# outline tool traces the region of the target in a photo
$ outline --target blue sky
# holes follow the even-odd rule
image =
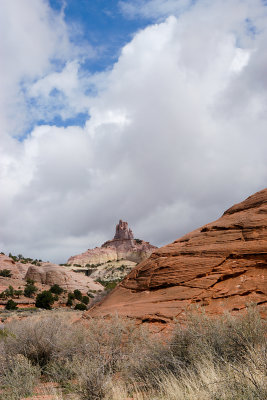
[[[70,30],[70,41],[77,45],[88,44],[93,48],[95,52],[94,56],[83,54],[79,67],[81,72],[93,74],[110,69],[117,60],[124,45],[130,41],[135,33],[151,23],[153,19],[147,18],[128,18],[123,13],[120,7],[120,3],[116,0],[48,0],[52,9],[59,13],[63,12],[65,21]],[[52,117],[48,117],[32,121],[22,135],[21,132],[18,136],[22,140],[29,134],[35,125],[41,125],[46,124],[66,127],[70,125],[77,125],[82,127],[90,116],[87,112],[79,112],[71,117],[63,118],[58,114]],[[59,69],[62,68],[62,64],[55,59],[55,65],[58,65]],[[32,105],[35,100],[31,99]]]
[[[122,47],[130,40],[136,31],[143,28],[148,25],[151,21],[141,18],[136,19],[126,18],[120,9],[118,0],[69,0],[49,0],[51,7],[58,11],[62,9],[64,3],[64,8],[65,20],[69,25],[77,24],[78,32],[76,37],[73,37],[74,42],[87,41],[94,47],[100,51],[97,58],[84,60],[83,67],[93,72],[99,71],[110,67],[117,60]]]
[[[91,0],[2,0],[0,4],[0,183],[1,190],[0,227],[0,250],[64,263],[70,256],[99,245],[112,237],[119,219],[127,221],[135,236],[161,246],[220,216],[224,210],[266,186],[267,178],[266,152],[267,148],[267,82],[266,78],[267,6],[262,0]]]

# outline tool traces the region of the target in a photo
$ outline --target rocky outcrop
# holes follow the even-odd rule
[[[20,262],[15,262],[11,257],[7,256],[4,254],[0,254],[0,270],[8,269],[9,270],[11,274],[13,279],[24,279],[25,276],[28,268],[30,264],[24,264]]]
[[[192,306],[205,306],[206,313],[213,314],[220,314],[225,311],[238,312],[246,307],[248,303],[256,303],[266,314],[267,293],[267,189],[264,189],[226,211],[221,218],[202,227],[188,234],[168,245],[154,251],[148,259],[140,263],[104,301],[90,310],[90,316],[107,315],[115,312],[121,315],[136,318],[144,322],[148,321],[166,323],[178,317],[182,318],[187,310]]]
[[[150,255],[157,247],[152,245],[148,242],[134,238],[133,234],[127,223],[120,220],[118,225],[116,227],[115,235],[113,239],[106,242],[100,247],[96,247],[95,249],[89,249],[85,252],[79,255],[69,257],[68,264],[85,266],[87,264],[102,264],[108,262],[108,261],[127,260],[137,263],[147,259]]]
[[[29,267],[25,277],[26,280],[29,279],[33,280],[37,283],[50,286],[56,284],[60,285],[64,289],[71,291],[77,289],[79,289],[82,293],[86,293],[89,289],[99,291],[103,290],[103,286],[96,282],[91,278],[86,276],[83,274],[67,270],[67,269],[56,264],[45,263],[41,266],[32,265]]]
[[[19,261],[15,261],[10,257],[0,253],[0,270],[9,270],[11,277],[0,276],[0,293],[12,286],[16,290],[22,290],[23,292],[27,280],[30,279],[34,281],[39,291],[48,290],[52,285],[57,284],[68,291],[72,291],[78,289],[85,295],[89,290],[96,292],[104,290],[103,286],[91,278],[86,276],[82,273],[76,273],[64,267],[54,264],[41,262],[40,265],[36,265],[29,263],[23,263]],[[22,295],[14,300],[21,305],[26,304],[35,304],[35,298],[26,298]],[[0,307],[5,305],[7,299],[0,300]]]
[[[114,238],[114,240],[133,240],[134,238],[131,228],[130,230],[127,222],[123,222],[121,219],[116,227],[116,232]]]

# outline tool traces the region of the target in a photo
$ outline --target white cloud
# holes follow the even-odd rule
[[[266,158],[266,100],[267,86],[266,75],[267,59],[265,50],[267,18],[266,9],[260,1],[224,1],[200,2],[178,18],[172,16],[139,32],[122,50],[121,56],[110,72],[88,77],[81,74],[78,58],[72,59],[62,71],[53,71],[49,59],[52,51],[47,51],[47,63],[38,64],[32,73],[37,78],[27,91],[42,102],[47,113],[50,94],[55,88],[65,96],[63,112],[69,114],[87,109],[91,117],[83,128],[77,127],[59,128],[48,126],[36,127],[22,143],[6,136],[1,144],[0,183],[2,188],[0,217],[2,249],[45,259],[64,261],[72,254],[98,244],[112,236],[115,222],[120,218],[128,220],[137,236],[159,244],[171,241],[190,230],[219,216],[224,209],[265,186],[267,177]],[[83,85],[92,86],[99,91],[92,96],[84,94]],[[248,18],[258,32],[255,36],[247,26]],[[25,74],[20,71],[18,80]]]

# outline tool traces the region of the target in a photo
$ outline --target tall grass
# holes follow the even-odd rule
[[[204,314],[189,316],[186,328],[177,323],[172,336],[166,343],[166,337],[164,343],[148,334],[142,327],[138,327],[135,323],[115,316],[109,320],[101,319],[87,321],[85,325],[78,323],[70,323],[63,312],[61,316],[52,316],[48,313],[41,317],[35,316],[9,324],[5,334],[0,341],[0,364],[5,367],[0,368],[0,399],[17,400],[23,395],[32,393],[41,373],[43,380],[58,382],[62,391],[59,398],[63,400],[66,392],[75,394],[75,399],[94,400],[119,400],[132,398],[139,400],[265,400],[267,396],[266,323],[260,317],[256,310],[251,307],[243,317],[235,318],[228,315],[212,320]]]

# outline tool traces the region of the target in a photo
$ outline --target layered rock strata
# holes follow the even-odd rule
[[[37,283],[50,286],[57,284],[63,288],[69,291],[79,289],[82,293],[86,293],[88,289],[92,290],[101,291],[103,290],[103,286],[97,282],[95,282],[92,278],[88,277],[83,274],[67,270],[67,268],[60,266],[56,264],[49,263],[45,263],[41,266],[31,265],[28,269],[25,278],[26,280],[29,279],[33,280]]]
[[[128,223],[120,220],[118,225],[116,227],[115,235],[113,239],[106,242],[100,247],[96,247],[95,249],[89,249],[85,252],[79,255],[73,256],[68,259],[68,264],[85,266],[88,264],[102,264],[108,262],[108,261],[127,260],[137,263],[147,259],[157,247],[152,245],[148,242],[141,240],[135,239],[131,230],[128,226]]]
[[[207,314],[220,314],[225,311],[238,312],[246,307],[249,302],[260,306],[261,311],[266,313],[267,295],[267,188],[225,211],[221,218],[202,227],[184,236],[170,244],[154,251],[148,259],[140,263],[104,301],[90,310],[90,316],[108,315],[116,312],[120,315],[136,318],[144,322],[148,321],[165,323],[171,321],[175,318],[182,318],[191,306],[204,306]]]
[[[0,270],[9,270],[11,277],[5,277],[0,275],[0,294],[11,286],[16,290],[24,290],[27,280],[30,279],[34,281],[39,290],[48,290],[52,285],[57,284],[68,291],[72,291],[78,288],[82,293],[86,294],[88,290],[95,291],[101,291],[104,289],[102,285],[83,274],[74,272],[65,267],[60,266],[56,264],[42,262],[41,265],[34,265],[30,263],[24,263],[17,261],[16,262],[11,258],[3,254],[0,254]],[[36,299],[24,298],[23,296],[16,301],[21,304],[26,303],[34,303]],[[6,300],[0,300],[0,304],[5,304]]]

